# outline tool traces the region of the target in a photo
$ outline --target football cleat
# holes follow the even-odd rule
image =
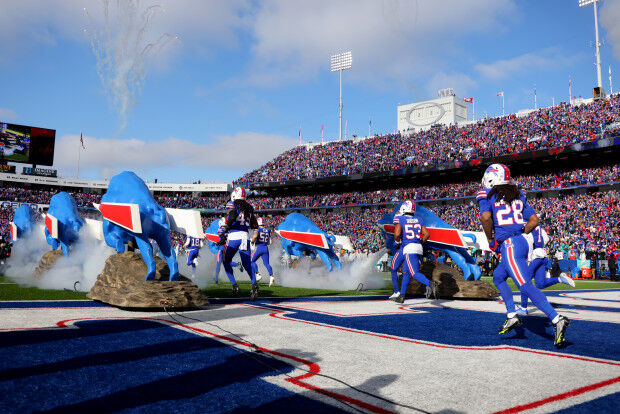
[[[250,297],[250,300],[255,300],[258,296],[259,291],[259,287],[258,283],[253,283]]]
[[[400,303],[400,304],[404,303],[405,297],[405,295],[400,295],[400,294],[392,300],[396,302],[396,303]]]
[[[438,299],[438,288],[439,284],[435,281],[433,280],[429,280],[429,286],[426,287],[425,296],[428,300],[432,295],[434,299]]]
[[[515,315],[514,317],[508,318],[506,320],[500,329],[498,333],[501,335],[509,332],[522,324],[522,322],[519,316]]]
[[[527,316],[528,312],[527,308],[519,307],[517,307],[516,310],[517,315],[522,316]]]
[[[556,324],[554,325],[555,329],[555,334],[554,345],[558,348],[564,345],[566,340],[565,337],[565,332],[570,323],[569,319],[561,315],[560,318]]]
[[[256,272],[255,275],[255,281],[258,282],[261,280],[262,280],[262,275],[261,277],[260,273]]]
[[[564,273],[562,273],[559,277],[559,281],[564,284],[574,287],[576,286],[574,280],[569,276]]]
[[[275,281],[275,276],[270,276],[269,285],[270,287],[274,285]]]
[[[393,300],[401,295],[400,294],[399,292],[394,292],[389,298],[391,300]]]
[[[233,297],[235,297],[239,294],[240,290],[239,286],[236,284],[235,283],[232,287],[232,293],[231,293]]]
[[[240,272],[244,272],[244,268],[242,264],[240,262],[239,264],[239,268]]]

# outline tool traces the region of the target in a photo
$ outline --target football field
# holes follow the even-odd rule
[[[587,412],[612,412],[620,403],[620,289],[548,291],[548,297],[558,311],[571,319],[566,347],[557,351],[553,346],[553,330],[547,320],[531,307],[522,327],[502,337],[496,333],[504,319],[504,306],[498,301],[407,299],[403,305],[388,301],[382,296],[330,297],[285,299],[273,298],[250,302],[221,299],[198,311],[129,312],[90,301],[0,301],[0,344],[3,356],[0,368],[0,412],[91,412],[96,411],[163,412],[186,409],[195,412],[442,412],[446,413]]]

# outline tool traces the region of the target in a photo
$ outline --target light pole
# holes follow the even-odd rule
[[[342,140],[342,112],[343,108],[342,87],[342,74],[343,70],[350,69],[352,66],[352,56],[351,51],[346,52],[334,55],[331,56],[331,71],[334,72],[339,71],[340,84],[339,107],[339,139]]]
[[[584,7],[593,4],[594,6],[594,13],[595,35],[595,41],[596,59],[595,63],[597,74],[597,86],[602,89],[601,61],[600,52],[599,31],[598,27],[597,4],[601,0],[579,0],[579,7]]]

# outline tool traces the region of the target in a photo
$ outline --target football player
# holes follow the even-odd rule
[[[510,180],[510,172],[504,164],[492,164],[486,170],[483,176],[482,183],[484,189],[478,191],[476,198],[480,208],[480,219],[491,250],[495,253],[501,253],[501,260],[493,274],[493,281],[498,289],[507,309],[507,318],[500,329],[499,334],[507,333],[522,323],[516,312],[512,292],[507,282],[507,278],[511,277],[521,292],[525,292],[535,305],[550,318],[555,327],[555,336],[554,343],[557,348],[565,343],[565,332],[570,322],[567,318],[558,314],[549,303],[544,294],[533,285],[528,277],[529,273],[528,264],[529,245],[525,235],[531,233],[539,224],[538,216],[527,202],[525,194],[514,184]]]
[[[198,265],[198,261],[199,251],[203,244],[202,240],[191,236],[187,236],[186,241],[183,247],[187,253],[187,266],[192,266],[192,271],[191,276],[194,280],[195,277],[196,267]]]
[[[219,227],[217,232],[220,239],[217,244],[218,246],[218,251],[216,260],[215,273],[214,279],[216,284],[218,283],[219,279],[220,268],[223,261],[223,254],[226,247],[226,230],[225,228],[226,220],[223,216],[218,223]],[[239,291],[239,288],[234,278],[229,279],[233,287],[232,293],[235,297]],[[239,266],[239,263],[231,261],[231,266],[234,267]],[[240,270],[243,271],[243,267],[240,267]]]
[[[273,270],[269,262],[269,252],[268,247],[271,243],[271,229],[263,225],[264,223],[263,218],[259,217],[257,220],[258,228],[254,233],[252,239],[252,245],[254,246],[251,258],[253,270],[256,276],[256,280],[260,281],[260,276],[256,262],[261,256],[264,265],[270,275],[269,286],[273,286],[275,279],[273,275]]]
[[[393,257],[391,273],[394,290],[394,294],[389,297],[397,303],[403,303],[411,277],[426,286],[426,297],[428,298],[432,295],[437,299],[437,290],[438,284],[433,280],[428,280],[419,270],[419,262],[423,254],[422,244],[426,242],[430,235],[421,218],[415,215],[415,204],[410,200],[405,200],[401,206],[398,213],[395,215],[393,223],[395,224],[394,239],[396,243],[401,245],[397,252]],[[405,262],[402,283],[399,290],[397,272]]]
[[[570,286],[575,287],[575,282],[569,276],[562,274],[558,277],[547,278],[547,269],[549,265],[549,261],[545,247],[549,241],[549,237],[544,229],[539,225],[528,235],[526,236],[531,245],[529,260],[529,281],[533,277],[537,288],[541,290],[558,283],[562,283]],[[521,292],[521,307],[517,307],[516,311],[518,315],[523,316],[527,315],[527,311],[528,297],[526,292]]]
[[[252,283],[252,287],[250,299],[255,300],[259,292],[259,288],[251,263],[248,233],[250,229],[258,229],[258,225],[254,213],[254,209],[246,200],[246,192],[244,188],[240,187],[236,187],[231,194],[231,199],[226,206],[227,213],[225,226],[224,227],[227,232],[227,238],[226,245],[223,256],[223,265],[227,274],[230,279],[234,279],[231,264],[233,256],[238,252],[243,266],[248,273]]]

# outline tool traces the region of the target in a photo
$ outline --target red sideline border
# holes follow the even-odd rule
[[[289,310],[282,310],[268,314],[273,318],[335,329],[347,332],[362,334],[376,337],[421,345],[447,349],[477,350],[486,351],[509,350],[555,357],[571,359],[608,365],[616,366],[620,366],[620,363],[611,361],[600,360],[592,358],[556,353],[545,351],[539,351],[506,345],[486,347],[471,347],[446,345],[398,337],[384,334],[380,334],[332,325],[290,318],[286,314],[290,312]],[[593,384],[581,387],[559,394],[525,404],[498,411],[493,414],[510,414],[524,411],[539,407],[546,404],[559,401],[579,395],[620,382],[620,376]],[[270,308],[254,305],[244,305],[247,306],[268,309]]]
[[[348,396],[334,392],[309,384],[303,380],[312,377],[320,372],[320,366],[316,363],[291,355],[261,347],[257,347],[261,351],[275,356],[288,359],[306,365],[310,371],[295,377],[287,377],[285,381],[303,388],[367,410],[374,413],[389,414],[396,414],[394,412]],[[74,322],[94,320],[92,321],[105,320],[139,320],[156,321],[161,323],[184,328],[196,332],[209,335],[218,339],[228,341],[241,346],[254,349],[254,345],[247,342],[221,335],[174,321],[159,318],[137,317],[106,317],[102,318],[79,318],[63,320],[56,323],[56,326],[31,328],[23,328],[28,329],[80,328],[73,326]],[[22,328],[18,328],[14,330],[22,330]]]

